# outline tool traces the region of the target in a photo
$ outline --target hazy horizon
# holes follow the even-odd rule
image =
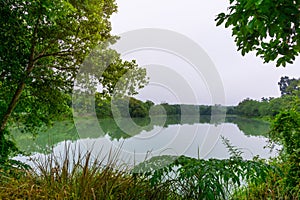
[[[221,1],[213,0],[202,3],[196,0],[191,0],[187,2],[176,0],[155,1],[137,0],[122,1],[117,0],[118,7],[118,13],[113,15],[112,20],[112,33],[118,35],[128,31],[145,28],[157,28],[170,30],[185,35],[194,41],[204,49],[213,62],[222,80],[226,98],[225,105],[236,105],[244,99],[249,98],[259,100],[263,97],[280,97],[280,91],[277,84],[282,76],[288,76],[291,78],[300,78],[300,61],[297,57],[295,63],[286,67],[276,68],[274,63],[263,64],[262,59],[256,57],[254,52],[248,54],[244,57],[238,52],[231,34],[231,30],[220,27],[216,27],[214,19],[219,12],[226,12],[229,1]],[[161,95],[156,91],[146,87],[137,98],[144,100],[148,99],[158,103],[160,102],[177,103],[173,98]],[[150,54],[139,52],[124,58],[136,59],[138,64],[143,65],[148,58]],[[197,104],[205,104],[210,103],[209,96],[209,91],[201,90],[202,98]],[[164,62],[175,68],[186,68],[180,63],[173,64],[167,55]],[[195,88],[199,88],[204,84],[202,80],[195,80],[191,87]]]

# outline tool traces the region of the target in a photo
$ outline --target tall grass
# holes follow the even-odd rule
[[[60,161],[61,157],[56,155],[52,154],[45,159],[39,159],[33,160],[34,166],[30,169],[15,170],[14,174],[6,171],[6,176],[2,176],[0,180],[0,199],[102,199],[167,199],[169,195],[168,190],[164,185],[150,186],[150,182],[140,176],[130,174],[126,166],[120,166],[116,167],[116,154],[110,152],[107,158],[107,163],[104,159],[100,160],[93,157],[91,152],[79,153],[75,156],[75,151],[70,153],[70,149],[66,150],[62,161]]]
[[[31,168],[24,167],[20,168],[14,168],[12,164],[5,168],[0,166],[0,199],[105,199],[130,199],[132,200],[137,199],[141,200],[146,199],[170,200],[183,199],[203,199],[207,200],[224,199],[299,199],[300,187],[294,187],[293,191],[286,189],[282,183],[286,177],[286,162],[281,165],[279,161],[268,162],[257,158],[253,160],[243,160],[240,151],[229,143],[229,141],[224,139],[224,142],[231,153],[231,157],[223,160],[213,159],[208,160],[191,158],[184,156],[177,157],[173,156],[164,156],[154,157],[136,166],[132,169],[125,165],[119,163],[119,151],[109,151],[106,157],[99,159],[93,156],[92,151],[87,151],[83,153],[78,149],[70,149],[70,146],[66,146],[63,155],[51,154],[42,158],[35,159]]]

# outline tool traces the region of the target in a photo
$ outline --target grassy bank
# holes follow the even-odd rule
[[[148,180],[144,177],[130,174],[128,169],[124,166],[116,169],[113,158],[109,163],[104,164],[104,162],[93,158],[90,152],[83,155],[81,153],[75,160],[66,154],[62,162],[52,155],[43,161],[37,160],[33,161],[34,165],[32,168],[28,167],[16,167],[6,164],[1,166],[0,171],[1,176],[0,183],[0,199],[165,199],[171,196],[163,185],[151,186]]]
[[[300,186],[291,188],[287,188],[284,183],[287,171],[283,171],[287,166],[279,161],[271,161],[274,163],[268,163],[262,160],[245,161],[237,154],[228,159],[222,160],[212,159],[208,160],[196,159],[183,156],[175,158],[167,156],[154,157],[147,161],[138,165],[132,170],[123,165],[116,165],[117,160],[111,159],[111,162],[105,162],[93,158],[90,152],[83,155],[79,155],[76,159],[66,156],[63,161],[58,162],[58,158],[50,156],[44,161],[35,160],[33,168],[29,168],[25,166],[16,168],[11,165],[4,167],[4,164],[0,169],[0,199],[173,199],[258,199],[299,199]],[[170,158],[173,162],[165,164]]]

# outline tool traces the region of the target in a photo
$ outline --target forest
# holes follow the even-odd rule
[[[278,88],[281,92],[281,96],[276,98],[272,97],[262,97],[261,100],[255,100],[248,98],[243,100],[235,106],[213,105],[197,105],[175,104],[164,103],[155,105],[154,103],[148,100],[144,102],[133,97],[126,97],[118,99],[108,100],[103,101],[101,98],[99,93],[95,95],[96,97],[95,106],[96,112],[99,118],[128,117],[137,118],[142,117],[149,117],[149,112],[151,107],[151,115],[164,115],[161,110],[156,107],[162,106],[167,116],[178,115],[184,114],[185,115],[211,115],[213,109],[215,114],[221,113],[226,113],[226,115],[236,115],[244,117],[259,118],[269,121],[282,111],[294,108],[295,107],[295,103],[300,96],[300,79],[291,78],[284,76],[278,81]],[[113,110],[118,110],[114,112]]]

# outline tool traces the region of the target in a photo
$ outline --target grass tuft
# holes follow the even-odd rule
[[[1,176],[0,183],[0,199],[102,199],[167,199],[168,191],[164,186],[151,186],[149,182],[141,176],[130,174],[129,170],[124,165],[120,168],[116,168],[117,158],[118,152],[114,152],[110,151],[107,160],[94,158],[91,152],[81,153],[66,147],[67,149],[61,160],[61,156],[55,156],[53,153],[42,159],[41,158],[33,160],[34,166],[29,169],[14,169],[15,173],[6,173],[6,176]]]

